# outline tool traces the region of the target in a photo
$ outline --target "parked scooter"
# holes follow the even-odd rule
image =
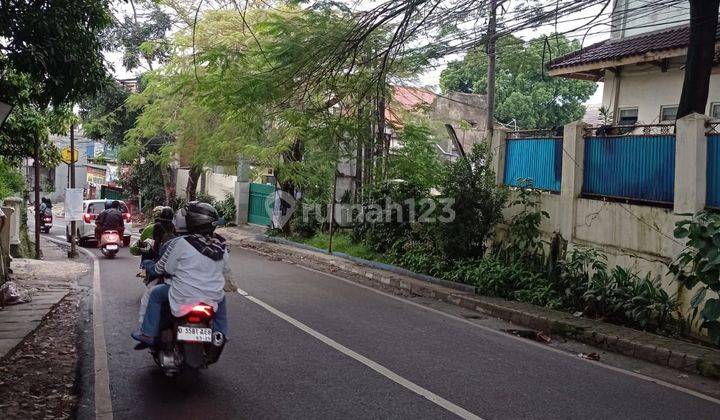
[[[157,344],[151,347],[150,351],[156,363],[167,377],[173,377],[177,376],[192,381],[197,375],[200,369],[218,361],[226,342],[225,336],[221,332],[212,330],[212,322],[215,315],[212,306],[202,303],[197,303],[192,308],[190,312],[182,317],[174,317],[171,313],[168,303],[163,307],[161,329]]]
[[[120,247],[122,247],[122,241],[120,237],[119,232],[115,230],[107,230],[102,233],[98,246],[101,250],[102,254],[108,258],[113,258],[118,252]]]

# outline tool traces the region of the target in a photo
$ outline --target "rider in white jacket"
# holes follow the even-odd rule
[[[169,301],[172,314],[177,317],[184,316],[198,303],[205,303],[212,306],[215,312],[213,323],[213,329],[227,336],[227,319],[224,289],[226,278],[229,274],[229,254],[222,237],[213,233],[218,221],[217,211],[207,203],[190,202],[186,210],[186,221],[189,235],[175,238],[168,242],[159,260],[149,270],[166,277],[165,283],[154,287],[151,293],[145,315],[140,329],[131,334],[133,338],[147,345],[153,345],[160,331],[162,306]]]

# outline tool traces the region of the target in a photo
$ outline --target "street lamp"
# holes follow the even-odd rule
[[[2,127],[5,121],[12,110],[13,106],[0,101],[0,128]]]

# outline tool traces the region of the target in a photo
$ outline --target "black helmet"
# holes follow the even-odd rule
[[[104,209],[107,210],[111,208],[111,203],[112,205],[111,201],[106,200],[104,204]]]
[[[120,202],[116,200],[113,200],[111,204],[111,208],[118,209],[120,208]]]
[[[185,219],[186,217],[187,231],[192,234],[203,234],[212,233],[218,224],[219,217],[215,208],[211,204],[194,201],[187,204]]]
[[[156,221],[163,221],[172,222],[174,217],[174,212],[172,208],[171,207],[163,206],[158,215],[155,218]]]

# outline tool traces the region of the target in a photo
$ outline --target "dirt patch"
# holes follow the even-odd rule
[[[78,403],[78,391],[76,385],[76,378],[78,358],[77,350],[78,336],[77,324],[81,297],[80,293],[72,292],[50,311],[38,328],[0,362],[0,418],[66,419],[73,418]]]

